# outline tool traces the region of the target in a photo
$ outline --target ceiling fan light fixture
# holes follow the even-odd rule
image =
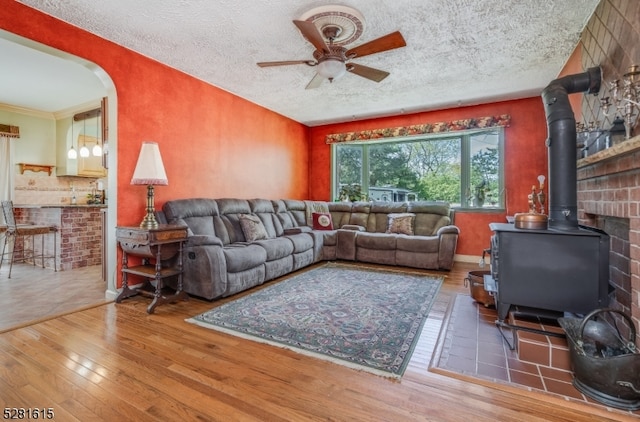
[[[357,10],[348,6],[336,5],[326,5],[314,8],[303,14],[299,20],[305,20],[313,23],[318,29],[322,33],[327,26],[340,28],[340,32],[335,37],[333,41],[334,45],[347,45],[353,43],[360,38],[364,31],[365,27],[365,23],[364,16]]]
[[[346,73],[346,66],[344,62],[340,60],[334,59],[326,59],[317,64],[317,73],[321,76],[332,81],[341,77]]]
[[[261,67],[306,64],[310,66],[316,66],[316,73],[304,89],[310,89],[319,87],[324,79],[328,79],[330,83],[335,79],[341,78],[347,72],[373,81],[378,82],[389,76],[389,72],[350,62],[353,59],[406,46],[406,42],[399,30],[352,48],[347,48],[342,45],[347,44],[349,37],[342,39],[344,32],[351,32],[350,35],[360,35],[362,28],[362,20],[353,15],[349,25],[340,22],[340,18],[344,18],[343,14],[337,11],[332,12],[331,8],[342,8],[342,6],[327,6],[320,9],[316,9],[299,19],[293,20],[294,25],[298,28],[301,34],[315,49],[313,53],[314,61],[302,60],[293,60],[262,62],[256,64]],[[357,11],[353,11],[358,15]]]

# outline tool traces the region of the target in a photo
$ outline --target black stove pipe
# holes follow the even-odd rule
[[[548,137],[546,143],[548,148],[549,172],[549,218],[548,227],[563,230],[578,230],[577,207],[577,181],[576,148],[577,138],[575,117],[568,99],[568,94],[582,92],[595,93],[599,92],[601,81],[601,71],[599,67],[590,68],[584,73],[566,76],[553,81],[542,91],[542,95],[548,127]]]

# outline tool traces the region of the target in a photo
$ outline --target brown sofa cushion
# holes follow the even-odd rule
[[[224,247],[223,252],[226,263],[227,272],[231,273],[247,271],[248,270],[258,266],[262,266],[267,261],[267,253],[264,248],[256,244],[236,244],[229,247]]]
[[[436,253],[439,251],[440,243],[440,239],[436,236],[413,236],[411,237],[399,236],[396,243],[396,249],[399,251],[406,251],[420,253]]]
[[[361,248],[383,250],[392,250],[392,251],[396,249],[396,243],[398,236],[391,236],[387,234],[381,233],[357,232],[355,243],[357,248]]]

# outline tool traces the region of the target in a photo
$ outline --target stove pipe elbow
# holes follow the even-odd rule
[[[580,74],[570,75],[554,80],[541,92],[547,121],[548,135],[547,141],[549,166],[549,228],[565,230],[579,230],[577,215],[577,181],[576,148],[577,141],[576,122],[568,97],[572,93],[586,92],[595,94],[599,91],[601,83],[601,68],[595,66]]]

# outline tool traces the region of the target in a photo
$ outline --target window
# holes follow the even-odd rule
[[[488,129],[442,134],[432,134],[416,137],[379,141],[354,142],[333,144],[333,197],[337,199],[389,201],[444,200],[459,208],[500,208],[504,206],[503,190],[504,185],[502,168],[504,131],[502,127]]]

